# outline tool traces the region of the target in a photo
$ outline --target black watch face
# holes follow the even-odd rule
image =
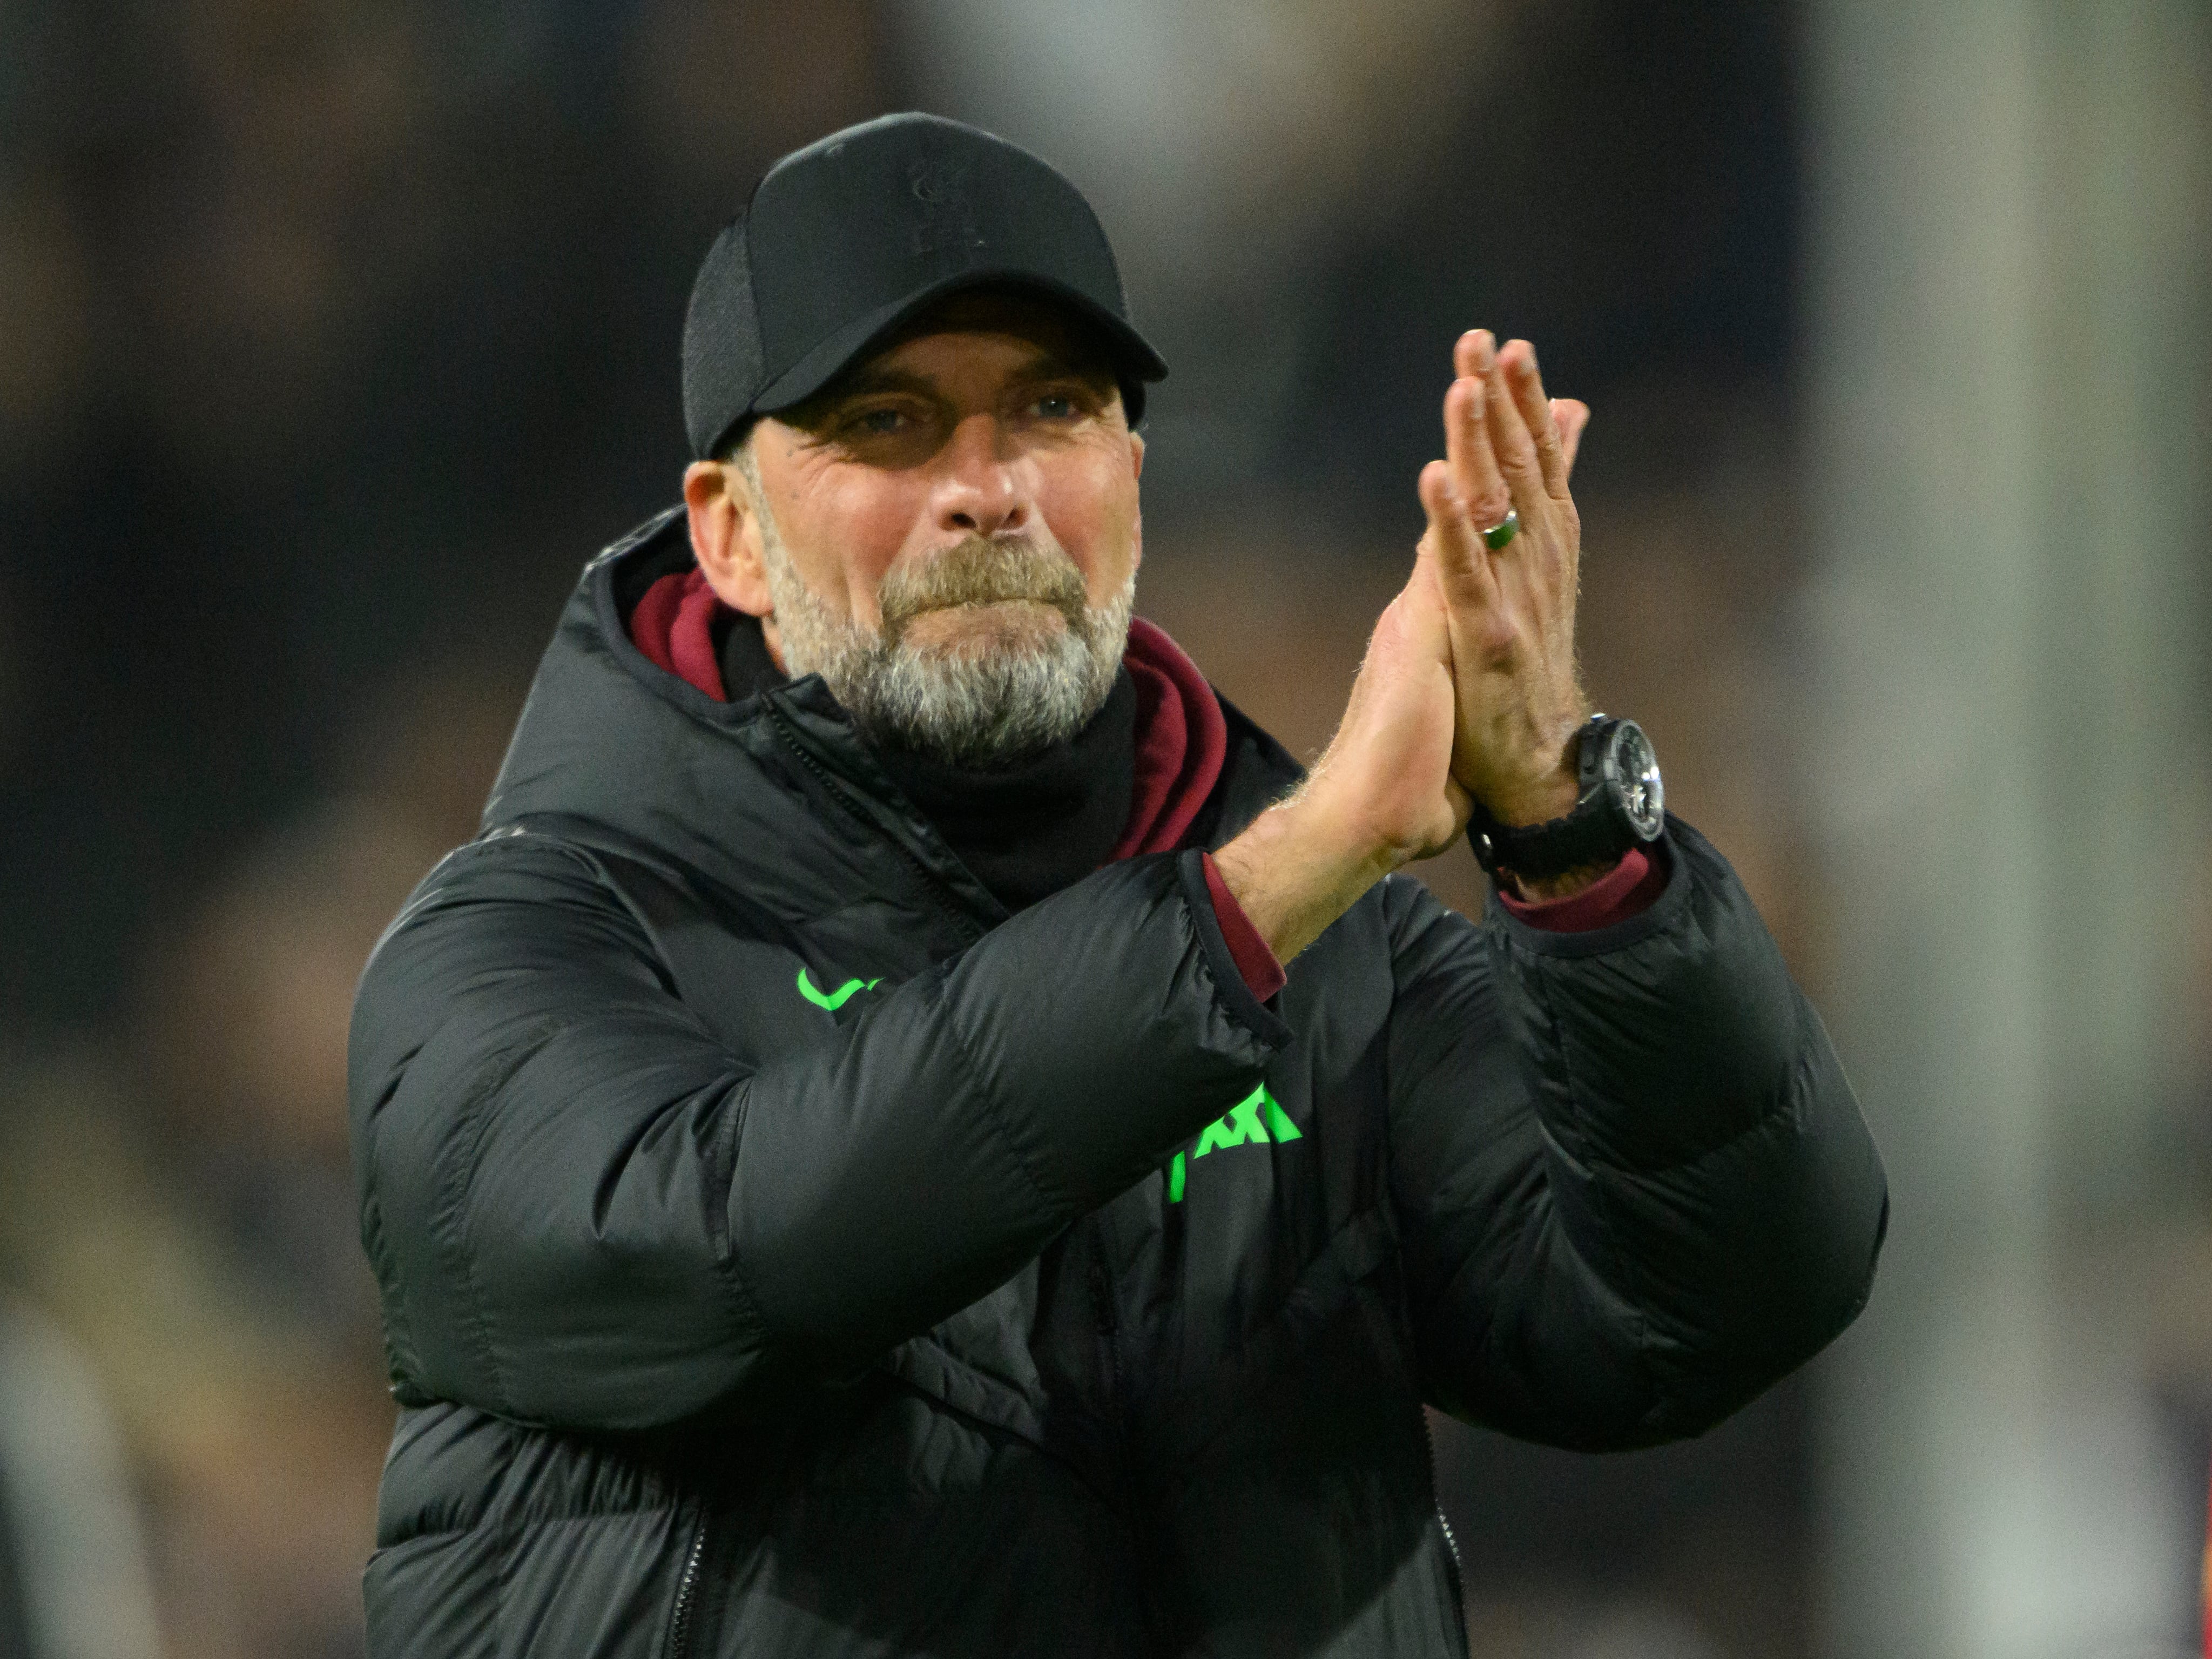
[[[1610,769],[1619,799],[1634,833],[1643,841],[1656,840],[1663,826],[1664,798],[1662,781],[1654,750],[1640,727],[1626,721],[1615,730]]]

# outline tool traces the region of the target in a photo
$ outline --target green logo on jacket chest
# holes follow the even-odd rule
[[[1303,1139],[1302,1133],[1263,1084],[1201,1132],[1189,1158],[1203,1158],[1213,1152],[1248,1145],[1263,1145]],[[1167,1175],[1167,1199],[1170,1203],[1182,1202],[1187,1181],[1186,1155],[1179,1151],[1171,1158]]]
[[[847,981],[834,992],[825,993],[813,984],[805,967],[798,971],[796,984],[800,994],[807,1001],[834,1013],[860,991],[872,988],[880,981],[880,977],[864,981],[856,978]]]

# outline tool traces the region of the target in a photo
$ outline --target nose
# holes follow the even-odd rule
[[[995,415],[979,412],[960,419],[939,456],[939,477],[935,492],[936,514],[940,529],[953,534],[988,538],[1027,529],[1036,512],[1033,469]]]

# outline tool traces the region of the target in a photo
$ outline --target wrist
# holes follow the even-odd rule
[[[1261,814],[1243,833],[1214,854],[1216,866],[1227,889],[1279,963],[1287,963],[1376,882],[1413,856],[1413,850],[1397,848],[1340,806],[1326,791],[1311,787]]]
[[[1547,823],[1572,811],[1583,793],[1578,761],[1583,721],[1579,717],[1546,748],[1540,746],[1514,767],[1492,769],[1480,788],[1470,791],[1485,811],[1498,823],[1514,828]]]
[[[1359,890],[1411,864],[1433,856],[1457,842],[1466,820],[1465,799],[1448,827],[1409,824],[1395,817],[1358,783],[1333,776],[1325,757],[1304,788],[1276,810],[1285,816],[1284,830],[1302,856],[1316,870],[1327,869],[1333,879],[1358,882]]]

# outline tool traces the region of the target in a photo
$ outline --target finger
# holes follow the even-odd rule
[[[1418,560],[1400,599],[1407,609],[1407,637],[1420,647],[1425,659],[1450,665],[1450,650],[1447,618],[1449,608],[1443,594],[1445,579],[1434,561]]]
[[[1583,433],[1591,417],[1589,407],[1577,399],[1554,398],[1549,401],[1553,421],[1558,431],[1564,465],[1566,472],[1571,477]]]
[[[1479,535],[1453,485],[1448,462],[1432,461],[1423,469],[1417,489],[1428,519],[1428,531],[1422,541],[1424,554],[1432,556],[1438,589],[1449,607],[1494,605],[1497,595],[1495,576]]]
[[[1517,340],[1511,353],[1501,355],[1501,366],[1512,398],[1530,435],[1547,491],[1557,498],[1566,495],[1568,470],[1550,401],[1545,393],[1533,344]]]
[[[1512,633],[1496,556],[1488,550],[1453,489],[1445,464],[1432,461],[1420,476],[1419,492],[1431,521],[1416,567],[1416,579],[1426,570],[1445,612],[1455,661],[1464,664],[1487,663],[1511,645]]]
[[[1494,357],[1495,337],[1488,330],[1471,330],[1463,334],[1456,343],[1454,354],[1455,373],[1458,377],[1481,377],[1487,374]]]
[[[1531,516],[1543,498],[1554,492],[1542,453],[1542,444],[1548,441],[1556,454],[1557,437],[1534,369],[1533,349],[1525,340],[1510,342],[1498,355],[1497,368],[1489,379],[1490,392],[1485,403],[1493,448],[1514,501],[1525,518]],[[1536,420],[1533,429],[1522,401],[1530,385],[1534,385]]]
[[[1443,408],[1449,483],[1463,512],[1478,530],[1500,522],[1513,505],[1513,496],[1499,466],[1485,407],[1493,396],[1486,380],[1476,375],[1455,380],[1446,394]]]
[[[1392,608],[1403,610],[1407,648],[1418,652],[1418,660],[1441,669],[1447,678],[1455,680],[1462,638],[1474,649],[1484,630],[1479,621],[1471,628],[1469,607],[1454,603],[1448,580],[1436,560],[1420,559]],[[1484,562],[1476,567],[1485,572],[1480,580],[1493,583]],[[1492,613],[1478,610],[1474,616],[1485,619]]]

